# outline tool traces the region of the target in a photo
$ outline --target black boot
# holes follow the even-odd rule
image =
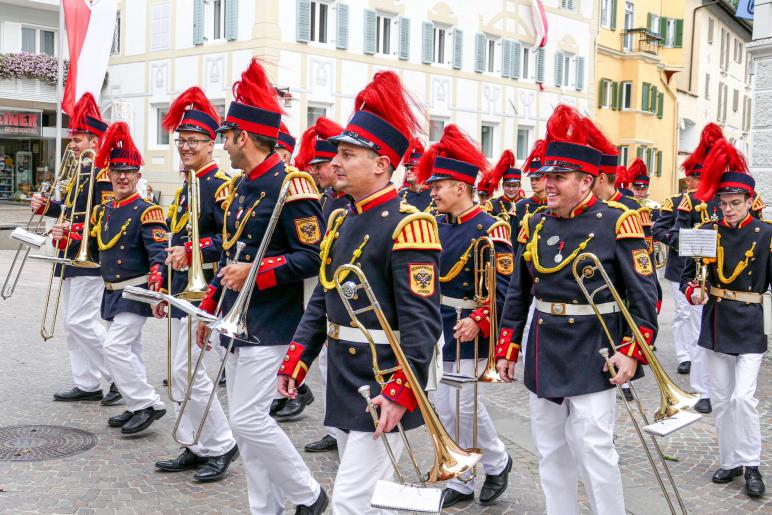
[[[284,408],[289,400],[288,398],[278,398],[273,400],[270,409],[270,416],[274,417],[278,412]]]
[[[329,499],[324,489],[320,487],[320,493],[316,501],[311,506],[297,505],[295,515],[319,515],[323,514],[329,503]]]
[[[511,470],[513,462],[511,457],[508,455],[508,461],[504,470],[500,473],[496,475],[486,475],[486,478],[481,490],[479,498],[480,504],[485,505],[492,503],[505,492],[508,486],[508,476]]]
[[[108,421],[108,426],[113,427],[121,427],[125,425],[133,416],[132,412],[127,410],[120,414],[109,418]]]
[[[179,456],[174,459],[155,462],[155,467],[166,472],[178,472],[196,468],[207,463],[208,458],[199,456],[186,447],[183,452]]]
[[[222,374],[220,377],[218,381],[218,385],[219,387],[223,387],[226,386],[227,382],[226,377],[225,370],[223,370]]]
[[[449,487],[448,487],[443,490],[442,497],[442,508],[450,507],[460,502],[470,501],[474,499],[474,493],[462,493]]]
[[[765,485],[763,481],[762,476],[757,466],[747,466],[745,469],[745,490],[748,496],[754,498],[762,497],[765,492]]]
[[[325,452],[337,449],[338,445],[336,439],[330,435],[325,435],[323,438],[317,441],[307,444],[304,448],[306,452],[315,453]]]
[[[686,361],[679,363],[677,370],[678,374],[688,374],[690,373],[691,365],[691,361]]]
[[[150,407],[137,411],[127,423],[122,426],[121,431],[124,434],[136,434],[148,428],[154,421],[159,419],[165,415],[166,411],[165,409],[157,410],[151,407]]]
[[[275,418],[279,421],[284,422],[292,420],[298,417],[305,409],[309,405],[315,400],[312,392],[306,384],[302,384],[298,389],[296,398],[288,400],[284,408],[277,412]]]
[[[237,459],[239,455],[239,451],[236,444],[232,449],[226,453],[222,455],[208,458],[206,463],[195,473],[193,477],[196,481],[203,482],[211,482],[220,480],[225,476],[231,463]]]
[[[122,395],[119,391],[115,384],[116,383],[112,383],[109,390],[108,394],[104,396],[104,397],[101,403],[102,406],[109,406],[117,404],[118,402],[122,400]]]
[[[705,398],[699,400],[694,406],[694,410],[700,413],[706,414],[712,412],[712,406],[709,398]]]
[[[716,471],[712,477],[712,482],[720,484],[727,483],[732,481],[734,477],[742,476],[743,472],[743,466],[730,469],[726,469],[720,468]]]
[[[54,394],[53,397],[55,401],[67,402],[84,401],[101,401],[103,398],[102,390],[98,390],[94,392],[88,392],[75,387],[70,390],[65,392],[59,392]]]

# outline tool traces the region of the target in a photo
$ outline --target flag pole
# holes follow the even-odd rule
[[[62,140],[61,136],[62,128],[62,112],[63,90],[64,58],[64,39],[65,25],[63,7],[63,0],[59,2],[59,39],[58,68],[56,90],[56,101],[57,105],[56,118],[55,155],[55,163],[54,174],[58,173],[61,165],[62,147]],[[58,200],[60,197],[60,190],[57,184],[57,189],[54,193]]]

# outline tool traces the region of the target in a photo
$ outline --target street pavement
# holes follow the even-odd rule
[[[38,333],[43,295],[48,281],[48,267],[45,263],[29,261],[19,288],[10,300],[0,301],[0,313],[6,336],[2,341],[0,364],[0,428],[32,424],[63,426],[85,430],[96,435],[97,445],[83,453],[61,459],[34,462],[0,461],[0,513],[167,514],[188,512],[207,513],[246,513],[248,509],[243,461],[237,460],[226,480],[211,484],[194,483],[191,472],[172,474],[154,471],[153,462],[180,453],[170,435],[174,420],[172,405],[167,402],[168,414],[143,434],[129,437],[106,425],[107,418],[123,411],[126,406],[102,407],[97,403],[53,403],[51,394],[71,387],[67,354],[61,322],[53,340],[42,342]],[[476,502],[449,509],[448,513],[520,514],[544,512],[544,500],[539,483],[538,463],[531,437],[528,415],[528,397],[521,381],[511,385],[484,385],[481,398],[488,408],[514,462],[508,492],[491,506],[483,507]],[[669,465],[690,513],[699,514],[756,512],[772,513],[769,497],[752,501],[744,495],[740,478],[724,486],[711,483],[710,478],[717,465],[718,452],[711,414],[672,436],[659,441],[664,452],[678,459]],[[617,407],[616,443],[620,458],[628,512],[638,515],[669,513],[622,402]],[[298,421],[281,424],[323,487],[331,490],[337,466],[337,453],[309,454],[302,451],[304,445],[323,436],[321,394],[318,368],[313,366],[308,379],[317,399]],[[150,319],[144,330],[144,359],[150,381],[166,399],[161,383],[166,373],[166,322]],[[673,306],[669,287],[664,288],[666,297],[660,321],[661,330],[657,343],[658,355],[668,373],[681,386],[688,389],[686,377],[676,375],[670,321]],[[765,358],[758,383],[764,450],[761,462],[769,455],[772,430],[770,419],[770,361]],[[659,404],[659,395],[650,373],[636,385],[650,416]],[[424,470],[432,462],[431,442],[423,430],[418,431],[413,443]],[[0,273],[3,279],[13,253],[0,250]],[[586,495],[580,490],[582,513],[590,513]],[[215,355],[207,356],[210,371],[215,369]],[[412,471],[403,455],[403,470],[407,476]],[[481,470],[477,483],[478,493],[484,475]],[[224,389],[220,389],[220,399],[227,404]]]

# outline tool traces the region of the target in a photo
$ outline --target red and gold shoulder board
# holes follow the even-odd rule
[[[643,227],[639,214],[636,210],[628,210],[621,214],[616,223],[616,239],[645,238]]]
[[[215,172],[214,178],[219,180],[226,181],[226,182],[231,180],[231,177],[228,175],[223,171],[219,169]]]
[[[394,243],[393,250],[442,250],[441,246],[436,219],[427,213],[415,213],[407,216],[398,224],[392,235]]]
[[[766,207],[759,193],[756,193],[751,208],[751,210],[757,212],[762,211]]]
[[[104,169],[100,169],[96,175],[96,182],[111,182],[111,181],[108,174],[108,169],[106,168],[102,168]]]
[[[217,204],[221,203],[225,201],[229,197],[232,192],[234,188],[234,184],[231,180],[227,180],[221,184],[215,192],[214,199]]]
[[[483,211],[487,213],[491,213],[493,210],[493,206],[490,200],[487,200],[485,203],[480,206]]]
[[[651,216],[651,209],[646,207],[642,207],[638,209],[641,220],[643,227],[651,227],[653,224]]]
[[[666,197],[666,198],[662,205],[660,209],[660,211],[668,212],[672,212],[673,208],[673,200],[672,202],[673,197]]]
[[[287,172],[297,174],[290,179],[289,190],[286,201],[288,203],[295,201],[307,199],[319,200],[320,196],[311,176],[304,172],[298,172],[296,168],[287,168]]]
[[[511,230],[510,225],[506,222],[499,220],[489,227],[487,232],[489,236],[494,242],[498,242],[506,244],[511,246]]]
[[[165,224],[166,220],[162,210],[158,205],[152,205],[144,210],[141,216],[141,224],[160,223]]]
[[[693,208],[690,196],[687,191],[683,196],[681,201],[677,209],[680,211],[691,212]]]

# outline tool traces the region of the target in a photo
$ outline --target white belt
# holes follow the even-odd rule
[[[710,285],[710,294],[718,298],[729,300],[733,300],[741,302],[756,304],[762,304],[762,294],[754,292],[742,291],[737,291],[719,288]]]
[[[108,291],[112,291],[121,290],[129,286],[138,286],[147,283],[149,277],[147,274],[142,276],[118,282],[105,282],[105,287]]]
[[[360,329],[341,325],[327,321],[328,328],[327,333],[328,337],[335,339],[359,343],[369,343]],[[367,329],[373,339],[373,343],[385,345],[389,343],[386,337],[386,333],[382,330]],[[399,341],[399,331],[393,331],[398,341]]]
[[[440,298],[440,302],[442,305],[454,308],[470,309],[473,310],[478,307],[475,301],[471,300],[454,298],[441,295]]]
[[[549,314],[559,316],[579,316],[594,315],[595,313],[591,305],[581,304],[559,303],[542,301],[537,299],[535,306],[538,311]],[[615,301],[597,304],[596,306],[600,314],[608,314],[621,311]]]

